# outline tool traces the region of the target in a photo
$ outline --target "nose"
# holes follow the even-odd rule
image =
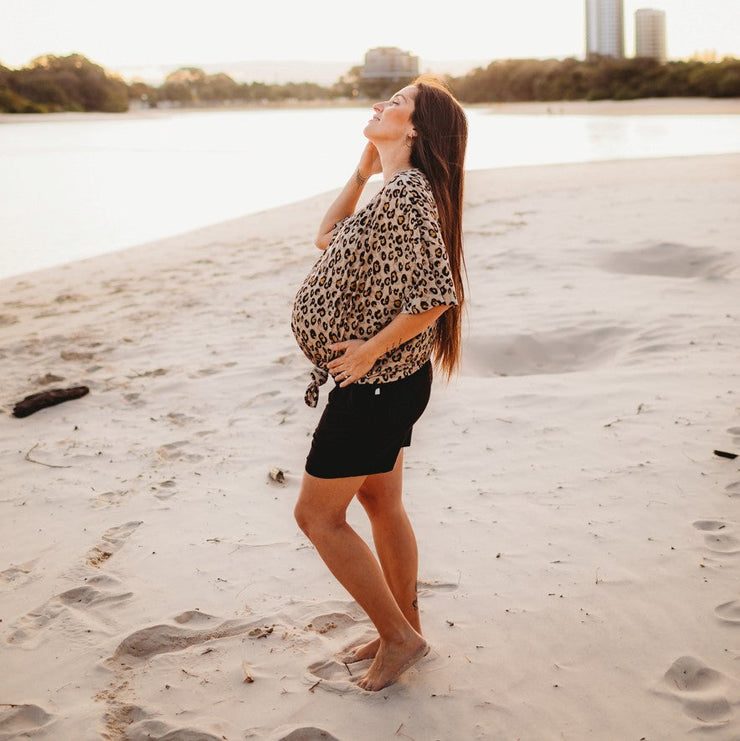
[[[373,106],[373,111],[377,113],[381,113],[385,107],[385,103],[383,102],[376,102]]]

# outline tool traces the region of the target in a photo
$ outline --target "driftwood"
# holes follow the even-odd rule
[[[15,404],[13,411],[14,416],[20,418],[28,416],[44,408],[82,397],[89,393],[89,388],[86,386],[77,386],[65,389],[52,389],[30,395]]]
[[[713,450],[714,454],[717,456],[734,460],[738,457],[738,454],[733,453],[719,450]]]

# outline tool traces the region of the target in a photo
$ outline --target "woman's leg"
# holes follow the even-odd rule
[[[370,549],[346,521],[346,510],[353,497],[363,483],[365,476],[337,479],[320,479],[305,473],[295,512],[297,522],[312,542],[332,573],[366,612],[378,631],[380,642],[376,658],[367,673],[357,684],[367,690],[379,690],[391,683],[427,651],[426,642],[412,626],[401,611],[380,567]]]
[[[418,555],[416,540],[412,527],[402,502],[402,482],[403,450],[401,450],[393,470],[387,473],[368,476],[362,484],[357,495],[371,522],[375,546],[385,578],[398,605],[412,627],[421,635],[420,618],[417,601]],[[379,638],[353,650],[346,658],[349,663],[375,657],[379,644]]]

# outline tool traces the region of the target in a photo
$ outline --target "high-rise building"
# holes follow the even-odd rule
[[[624,58],[624,37],[623,0],[586,0],[586,57],[605,56],[620,58]]]
[[[365,62],[362,72],[363,79],[376,79],[392,81],[398,81],[417,76],[419,72],[419,62],[418,57],[396,47],[378,47],[365,52]]]
[[[635,14],[635,56],[656,59],[662,64],[666,62],[667,55],[666,50],[666,16],[664,10],[646,9],[638,9]]]

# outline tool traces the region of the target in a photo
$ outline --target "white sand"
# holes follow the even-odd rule
[[[152,245],[0,282],[0,349],[3,413],[0,417],[0,739],[340,739],[347,741],[390,739],[737,739],[740,735],[740,465],[712,454],[715,448],[740,453],[740,155],[474,172],[468,180],[466,226],[470,295],[464,372],[449,387],[439,381],[407,455],[405,497],[421,545],[421,615],[433,652],[397,684],[377,694],[362,693],[333,654],[369,633],[369,623],[328,572],[291,517],[306,450],[318,413],[302,404],[308,366],[290,336],[289,317],[293,293],[317,255],[309,242],[331,194]],[[91,394],[19,420],[11,416],[12,403],[37,390],[88,384]],[[351,519],[368,536],[366,520],[353,505]],[[273,466],[286,471],[284,485],[268,479]]]

